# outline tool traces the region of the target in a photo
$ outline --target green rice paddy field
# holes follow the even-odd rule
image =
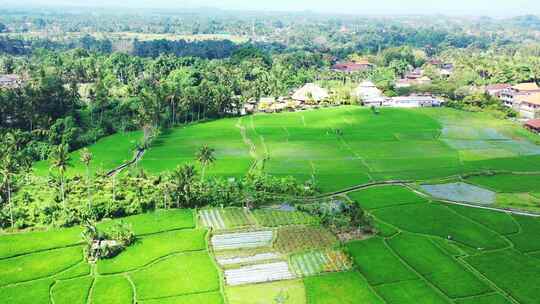
[[[352,268],[338,272],[317,274],[289,280],[236,286],[227,286],[223,280],[208,243],[208,231],[199,225],[194,210],[165,210],[124,218],[133,228],[137,235],[136,243],[115,257],[90,265],[83,258],[79,228],[0,235],[0,303],[211,303],[251,304],[273,303],[280,298],[291,304],[364,303],[388,304],[427,303],[495,303],[536,303],[540,294],[540,267],[538,256],[540,249],[540,218],[515,215],[495,211],[441,203],[417,195],[404,186],[376,186],[348,193],[349,198],[369,210],[383,229],[371,238],[337,244],[335,239],[330,241],[327,248],[343,247],[353,262]],[[296,223],[300,212],[292,212],[288,223],[283,214],[280,221],[291,234],[296,228],[299,234],[316,233],[308,239],[325,238],[328,232],[314,228],[303,228]],[[100,227],[110,226],[116,220],[100,222]],[[262,223],[262,227],[275,228],[275,223]],[[290,248],[281,252],[304,250]],[[280,233],[275,246],[279,249]],[[318,223],[305,222],[316,227]],[[309,245],[314,248],[323,243]]]
[[[257,226],[278,231],[274,244],[283,255],[308,251],[320,244],[280,244],[285,235],[310,235],[309,239],[325,240],[326,248],[345,250],[353,264],[351,269],[268,283],[227,286],[208,242],[212,231],[203,227],[194,210],[167,210],[124,218],[133,228],[137,236],[136,243],[117,256],[91,265],[84,261],[79,227],[64,229],[0,235],[0,303],[147,303],[272,304],[283,298],[289,304],[380,303],[384,304],[433,303],[477,304],[536,304],[540,298],[540,218],[441,202],[413,191],[415,184],[374,186],[342,193],[373,215],[377,234],[368,238],[342,243],[322,229],[318,221],[300,212],[254,211],[250,215],[238,208],[225,209],[218,212],[226,220],[225,224],[236,229],[253,229]],[[242,176],[250,170],[262,170],[274,175],[316,180],[324,192],[332,192],[371,182],[397,179],[418,182],[450,177],[497,192],[497,206],[510,206],[535,211],[535,200],[522,202],[526,195],[539,198],[540,147],[537,139],[513,123],[494,119],[479,113],[470,113],[441,108],[407,110],[383,109],[378,116],[365,109],[354,107],[342,107],[322,110],[225,119],[176,128],[160,135],[138,165],[152,173],[163,172],[181,164],[193,162],[195,152],[203,143],[215,148],[217,161],[207,172],[214,176]],[[134,133],[105,138],[91,147],[96,161],[93,170],[114,168],[132,156],[132,144],[140,134]],[[505,172],[494,175],[460,175],[487,170]],[[70,174],[84,173],[82,164],[75,161]],[[36,165],[36,174],[47,174],[46,163]],[[112,220],[98,224],[104,227],[111,226]]]
[[[375,181],[395,179],[417,181],[488,170],[518,171],[523,172],[540,171],[540,146],[533,142],[540,141],[531,134],[523,131],[520,126],[511,122],[496,119],[481,113],[472,113],[443,108],[419,109],[383,109],[379,115],[375,115],[368,109],[357,107],[342,107],[310,111],[275,114],[261,114],[239,118],[224,119],[175,128],[164,132],[144,155],[139,166],[152,173],[159,173],[186,163],[195,163],[194,154],[204,143],[215,149],[217,161],[207,171],[210,176],[243,176],[250,170],[261,170],[277,176],[293,176],[301,180],[315,179],[325,193]],[[92,170],[114,168],[132,157],[134,143],[140,132],[114,135],[99,141],[89,149],[94,153],[94,164]],[[72,154],[73,166],[70,170],[72,174],[84,172],[77,151]],[[42,175],[47,173],[47,164],[43,162],[37,164],[35,172]]]

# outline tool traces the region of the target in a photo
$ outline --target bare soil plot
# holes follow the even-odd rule
[[[274,246],[280,253],[290,253],[321,248],[326,248],[334,246],[338,243],[336,236],[326,229],[321,227],[316,227],[308,226],[304,227],[300,226],[294,227],[282,227],[277,232],[277,237]]]

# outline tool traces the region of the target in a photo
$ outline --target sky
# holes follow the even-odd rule
[[[368,15],[431,15],[436,14],[455,15],[490,16],[508,16],[528,14],[540,14],[540,0],[149,0],[8,0],[0,0],[0,3],[5,2],[10,5],[25,6],[29,5],[48,6],[66,5],[71,6],[83,6],[112,7],[186,9],[209,7],[230,10],[273,11],[308,11],[320,13]]]

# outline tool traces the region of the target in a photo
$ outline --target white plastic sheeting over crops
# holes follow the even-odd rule
[[[217,258],[217,262],[221,265],[232,265],[237,264],[252,263],[261,261],[278,259],[281,257],[279,254],[272,252],[268,252],[266,253],[262,253],[249,256],[239,257],[235,257],[227,258],[219,257]]]
[[[260,247],[267,246],[271,245],[273,237],[273,233],[270,229],[266,231],[244,232],[237,233],[233,233],[217,235],[212,236],[211,243],[214,249],[219,250],[233,249],[250,248]]]
[[[274,263],[261,264],[243,267],[237,269],[225,270],[225,278],[228,285],[237,285],[254,283],[267,282],[281,280],[292,279],[296,277],[289,269],[287,262],[276,262]]]
[[[201,210],[199,213],[202,220],[204,226],[206,227],[210,227],[216,229],[223,229],[226,227],[223,219],[219,211],[220,210],[212,209],[209,209],[205,210]]]
[[[496,198],[496,194],[489,190],[465,183],[460,182],[456,183],[452,183],[435,185],[422,185],[421,188],[426,192],[436,198],[459,202],[463,202],[476,204],[489,205],[494,203]]]

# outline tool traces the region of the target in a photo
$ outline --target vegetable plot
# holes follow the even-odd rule
[[[291,266],[297,276],[300,277],[310,276],[320,274],[324,272],[336,272],[349,270],[352,266],[352,264],[343,252],[336,250],[327,250],[325,251],[315,251],[297,254],[291,256],[290,261]]]
[[[273,237],[273,233],[270,229],[266,231],[244,232],[215,235],[211,239],[211,243],[214,249],[217,250],[237,249],[246,248],[253,248],[257,247],[270,246],[272,242]]]

